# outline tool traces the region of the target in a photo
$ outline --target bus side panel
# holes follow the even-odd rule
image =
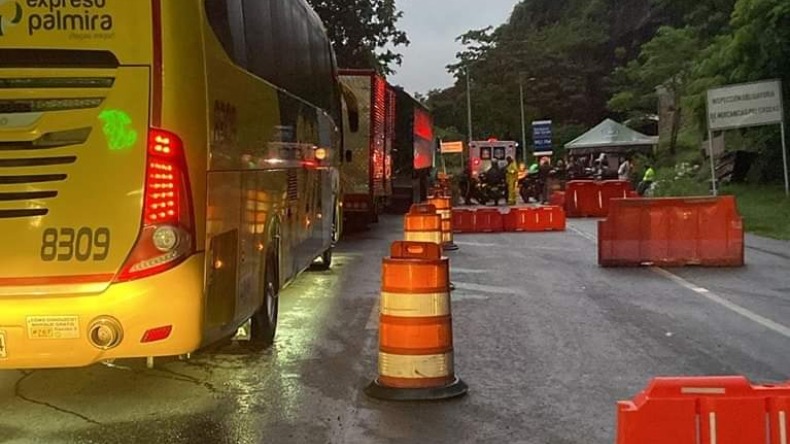
[[[207,319],[211,320],[209,341],[233,330],[256,311],[263,301],[263,282],[265,262],[269,254],[276,254],[280,284],[285,287],[318,256],[331,245],[331,215],[327,215],[324,188],[331,188],[332,174],[338,159],[335,147],[337,136],[333,123],[315,107],[275,87],[242,68],[230,59],[209,25],[205,23],[205,41],[209,134],[208,196],[206,209],[207,279]],[[319,147],[325,149],[329,157],[323,160],[315,159]],[[235,234],[237,244],[229,247]]]
[[[275,221],[285,208],[286,175],[284,171],[263,171],[256,160],[268,154],[268,142],[273,139],[280,120],[277,91],[272,87],[234,64],[228,57],[207,22],[204,27],[206,88],[203,94],[207,101],[208,121],[208,161],[206,177],[205,235],[206,255],[206,316],[208,329],[206,342],[211,342],[233,331],[259,307],[263,299],[263,273],[266,256],[276,247],[272,230]],[[282,248],[283,263],[288,263],[290,253],[288,248]],[[287,267],[280,267],[281,275],[289,273]]]

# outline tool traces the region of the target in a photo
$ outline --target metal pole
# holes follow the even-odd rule
[[[785,185],[786,197],[790,197],[790,177],[788,173],[788,163],[787,154],[786,135],[785,124],[782,120],[781,129],[781,133],[783,152],[783,161],[785,181]]]
[[[709,129],[709,153],[711,168],[712,185],[713,195],[718,197],[718,190],[716,176],[716,172],[714,152],[713,145],[713,131]]]
[[[521,116],[522,142],[523,159],[524,163],[527,164],[527,150],[526,129],[525,112],[524,101],[523,78],[520,74],[519,77],[520,100]]]
[[[468,65],[466,69],[467,83],[467,100],[468,122],[468,140],[470,144],[473,140],[472,118],[471,99],[471,88],[470,73]]]

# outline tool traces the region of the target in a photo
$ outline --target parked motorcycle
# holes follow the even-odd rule
[[[503,180],[492,183],[484,172],[476,182],[474,198],[481,205],[487,205],[487,203],[492,201],[498,206],[500,200],[507,200],[507,187],[505,181]]]
[[[531,199],[538,201],[540,200],[540,191],[541,189],[539,180],[537,176],[533,174],[534,175],[529,175],[523,179],[519,180],[519,193],[524,203],[529,204],[531,201]]]

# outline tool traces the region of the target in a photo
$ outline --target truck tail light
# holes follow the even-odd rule
[[[142,228],[135,245],[115,281],[124,282],[151,276],[166,271],[180,264],[194,252],[195,238],[192,197],[183,142],[177,135],[161,129],[151,128],[148,135],[148,139],[142,219]]]

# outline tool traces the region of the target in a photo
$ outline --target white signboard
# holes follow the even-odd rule
[[[714,131],[777,124],[783,123],[782,88],[781,81],[775,80],[756,83],[733,85],[717,89],[709,90],[707,97],[709,130]]]

